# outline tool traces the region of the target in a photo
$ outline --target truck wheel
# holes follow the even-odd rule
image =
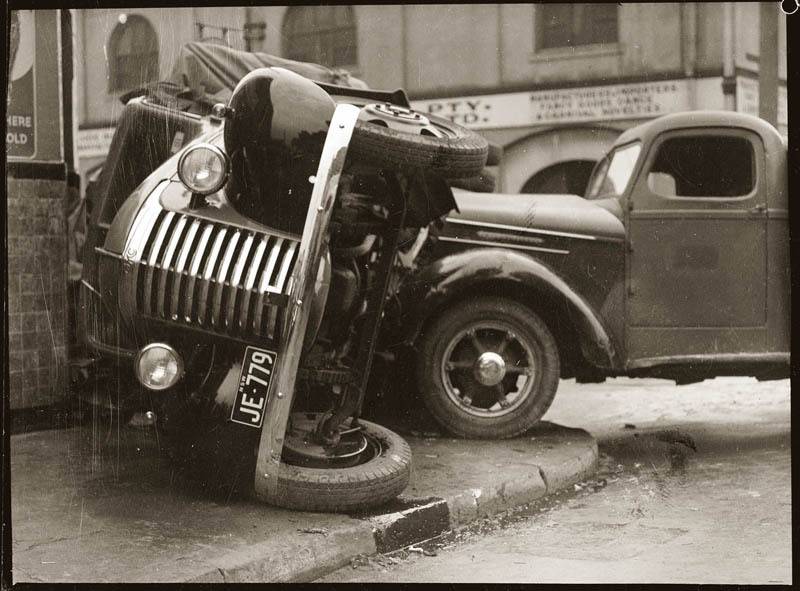
[[[484,297],[459,303],[447,310],[427,327],[420,343],[416,366],[417,383],[424,402],[432,414],[447,431],[459,437],[483,439],[500,439],[513,437],[526,431],[541,419],[554,399],[560,375],[558,350],[555,340],[542,320],[521,303],[500,297]]]
[[[444,118],[418,113],[410,109],[386,103],[365,105],[355,127],[348,152],[349,156],[357,161],[377,166],[404,169],[422,169],[436,172],[446,178],[467,178],[479,175],[485,165],[489,150],[488,142],[485,138]]]

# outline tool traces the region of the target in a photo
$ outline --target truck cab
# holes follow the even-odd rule
[[[790,287],[786,147],[777,131],[761,119],[730,113],[693,112],[667,116],[621,134],[610,153],[598,166],[586,195],[590,200],[604,195],[606,181],[620,183],[628,176],[624,187],[617,187],[626,231],[625,366],[627,370],[677,363],[725,365],[784,359],[788,365]]]

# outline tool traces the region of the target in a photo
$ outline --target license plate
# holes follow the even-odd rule
[[[237,396],[232,410],[231,421],[260,429],[262,424],[269,392],[269,388],[276,359],[276,353],[254,347],[247,347],[245,352],[240,375]]]

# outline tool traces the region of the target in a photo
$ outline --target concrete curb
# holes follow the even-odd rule
[[[347,564],[354,556],[375,554],[377,550],[373,529],[367,521],[333,529],[325,534],[315,535],[313,540],[288,540],[272,541],[251,545],[222,557],[213,565],[204,565],[204,573],[187,578],[184,582],[244,583],[307,582],[323,576]]]
[[[409,500],[415,505],[404,510],[367,518],[350,526],[338,527],[308,543],[282,541],[251,545],[222,557],[213,565],[204,565],[202,574],[188,578],[185,582],[310,582],[349,564],[354,558],[389,552],[423,541],[474,522],[544,498],[591,476],[596,471],[598,463],[598,443],[583,431],[586,441],[565,458],[562,448],[557,461],[544,454],[527,473],[516,474],[489,487],[472,489],[442,497]]]
[[[474,489],[442,498],[431,498],[428,503],[402,511],[371,518],[378,553],[388,552],[435,537],[449,530],[463,527],[477,520],[499,514],[509,510],[544,498],[589,477],[596,472],[598,463],[598,443],[593,439],[591,445],[581,450],[564,462],[555,463],[541,462],[537,472],[511,477],[490,487]]]

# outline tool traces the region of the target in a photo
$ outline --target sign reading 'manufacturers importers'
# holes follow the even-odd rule
[[[418,110],[443,117],[470,128],[495,128],[518,127],[540,124],[646,118],[690,109],[689,79],[667,81],[599,86],[440,99],[413,101],[412,106]]]

